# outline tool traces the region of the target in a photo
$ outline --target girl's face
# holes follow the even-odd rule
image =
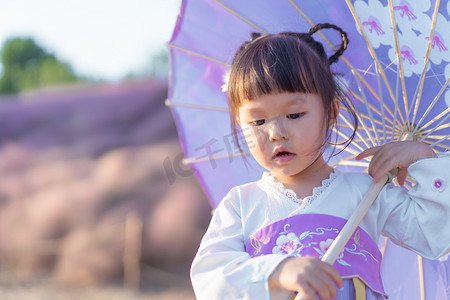
[[[317,162],[323,162],[321,155],[321,150],[326,132],[326,117],[321,98],[315,94],[291,93],[265,95],[250,101],[245,101],[238,110],[238,118],[251,153],[258,163],[268,170],[279,180],[284,177],[298,175]]]

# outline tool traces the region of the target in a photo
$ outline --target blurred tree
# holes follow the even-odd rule
[[[125,80],[129,79],[133,79],[143,77],[147,77],[166,78],[168,77],[169,67],[169,53],[167,48],[162,48],[156,52],[152,53],[147,63],[143,67],[142,69],[136,72],[131,72],[124,77]]]
[[[153,57],[151,65],[152,65],[152,70],[154,74],[159,75],[167,76],[169,68],[169,55],[168,48],[164,48],[158,53]]]
[[[146,73],[151,76],[158,77],[168,77],[169,63],[169,55],[167,47],[160,50],[151,56],[149,64]]]
[[[1,61],[3,68],[3,73],[0,79],[0,94],[5,94],[16,93],[25,90],[31,90],[40,87],[59,84],[63,84],[80,81],[79,80],[68,64],[58,61],[54,55],[46,51],[41,47],[31,38],[12,38],[5,42],[1,51]]]

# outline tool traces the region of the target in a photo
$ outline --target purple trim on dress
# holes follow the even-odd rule
[[[320,214],[300,214],[283,219],[262,228],[255,233],[251,235],[246,244],[246,251],[252,257],[270,254],[284,254],[290,256],[314,256],[320,258],[324,255],[334,239],[343,227],[347,220],[335,216]],[[375,292],[385,295],[380,272],[382,256],[376,244],[368,234],[362,229],[359,226],[339,256],[334,266],[343,278],[349,278],[358,277],[371,289]]]

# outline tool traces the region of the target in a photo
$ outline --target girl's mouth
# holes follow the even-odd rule
[[[291,160],[295,155],[296,154],[286,151],[280,151],[276,153],[273,158],[276,162],[277,161],[283,162]]]

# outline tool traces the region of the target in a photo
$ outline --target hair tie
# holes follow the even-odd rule
[[[336,50],[334,54],[328,58],[328,61],[330,65],[338,60],[338,59],[343,53],[346,49],[349,42],[346,32],[345,32],[339,27],[335,25],[327,23],[320,23],[322,24],[317,24],[310,29],[306,32],[310,35],[311,35],[322,29],[329,29],[329,28],[337,30],[340,33],[342,42],[341,43],[340,47]]]
[[[251,41],[253,41],[260,37],[261,37],[261,33],[257,32],[252,32],[251,35]]]

